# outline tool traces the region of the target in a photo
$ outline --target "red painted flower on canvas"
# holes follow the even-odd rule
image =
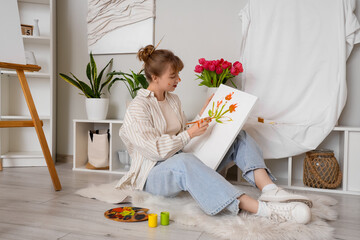
[[[237,106],[237,103],[230,105],[229,109],[230,113],[234,112]]]
[[[226,100],[228,101],[232,99],[232,95],[235,93],[233,92],[229,94],[225,97],[225,101]]]
[[[226,122],[233,121],[229,114],[235,112],[238,103],[235,103],[231,104],[227,109],[226,105],[231,103],[230,100],[232,100],[232,95],[233,97],[234,92],[231,92],[226,95],[220,100],[216,101],[212,101],[212,108],[208,110],[208,116],[211,120],[214,119],[216,123],[221,123],[221,124]]]

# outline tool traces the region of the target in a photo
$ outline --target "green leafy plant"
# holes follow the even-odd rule
[[[108,73],[108,76],[112,76],[117,75],[121,76],[114,79],[110,84],[108,88],[110,89],[111,86],[117,81],[123,81],[127,88],[133,100],[135,98],[138,90],[142,88],[147,88],[149,84],[148,83],[144,75],[142,70],[138,73],[134,73],[131,69],[131,74],[126,73],[122,72],[114,72]]]
[[[79,94],[84,95],[88,98],[101,98],[103,88],[107,85],[109,84],[108,88],[108,92],[115,81],[115,78],[113,81],[113,75],[107,75],[106,81],[102,82],[103,75],[105,70],[113,61],[113,59],[111,59],[107,65],[101,70],[99,74],[97,74],[97,67],[94,59],[92,53],[90,53],[90,61],[87,65],[86,72],[87,77],[90,83],[90,85],[78,79],[75,75],[70,72],[73,78],[69,77],[69,76],[62,73],[59,73],[60,77],[64,79],[67,82],[81,90],[83,94]]]

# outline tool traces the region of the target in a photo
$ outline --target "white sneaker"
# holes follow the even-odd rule
[[[312,205],[312,201],[308,198],[304,196],[290,193],[285,190],[282,188],[278,187],[277,189],[267,191],[264,193],[262,193],[258,200],[266,202],[302,202],[309,206],[311,208],[313,204]]]
[[[294,222],[301,224],[307,224],[311,219],[311,213],[310,209],[306,204],[299,202],[282,203],[274,202],[270,202],[266,203],[267,206],[270,211],[270,216],[267,217],[277,222],[283,222],[287,221]]]

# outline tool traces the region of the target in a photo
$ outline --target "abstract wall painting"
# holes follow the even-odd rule
[[[155,1],[156,0],[88,0],[88,14],[87,18],[88,36],[88,51],[96,54],[136,53],[140,48],[153,43],[154,35]]]
[[[209,117],[213,118],[205,134],[194,138],[186,145],[183,151],[192,153],[196,156],[208,166],[213,169],[216,170],[233,142],[241,130],[247,119],[257,100],[257,97],[233,88],[222,84],[216,92],[210,103],[209,103],[201,117],[202,118]]]

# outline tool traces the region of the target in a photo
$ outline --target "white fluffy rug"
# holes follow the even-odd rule
[[[171,220],[184,225],[193,226],[206,232],[214,235],[221,239],[262,239],[266,240],[295,239],[299,239],[303,240],[310,239],[318,240],[323,239],[332,239],[334,229],[325,221],[337,219],[337,212],[331,207],[337,203],[335,199],[325,196],[310,194],[305,194],[313,201],[312,218],[310,223],[306,225],[290,223],[277,223],[264,218],[245,213],[242,213],[237,216],[231,215],[225,211],[215,216],[208,216],[201,210],[189,194],[185,193],[181,194],[174,198],[166,198],[149,194],[145,192],[137,191],[122,191],[114,189],[115,183],[92,186],[75,192],[84,197],[93,198],[110,203],[117,203],[123,200],[125,196],[129,195],[133,206],[148,208],[154,213],[159,213],[162,211],[169,211]],[[243,186],[234,186],[244,190],[249,195],[255,198],[259,196],[259,191],[253,187]]]

